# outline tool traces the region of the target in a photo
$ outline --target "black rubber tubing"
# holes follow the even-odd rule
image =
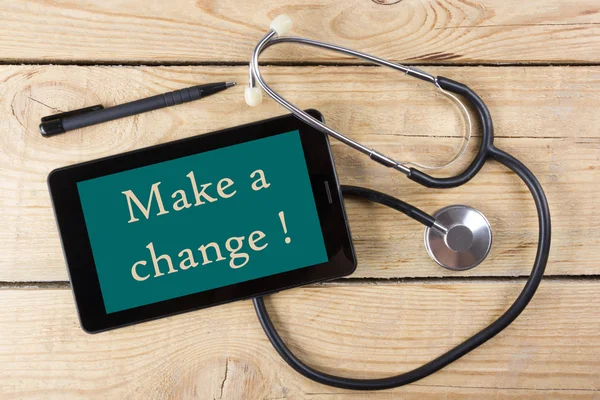
[[[420,223],[430,228],[436,221],[434,217],[414,206],[406,202],[381,192],[366,188],[346,185],[343,188],[343,193],[344,197],[348,196],[361,197],[366,199],[389,207],[401,212]]]
[[[491,118],[486,106],[477,95],[464,85],[443,78],[445,89],[462,95],[471,101],[478,110],[483,129],[483,138],[480,150],[474,161],[463,173],[451,178],[433,178],[419,171],[410,178],[427,187],[446,188],[459,186],[469,181],[481,168],[488,157],[498,161],[519,176],[531,193],[537,210],[539,231],[537,251],[530,275],[522,291],[510,307],[495,321],[478,333],[442,355],[413,370],[386,378],[368,379],[358,379],[336,376],[319,371],[309,366],[296,357],[279,336],[270,318],[262,297],[253,298],[254,307],[262,327],[271,343],[286,363],[299,373],[308,378],[319,383],[339,388],[355,390],[380,390],[402,386],[424,378],[436,372],[470,352],[495,336],[512,323],[527,306],[534,295],[542,279],[548,259],[551,240],[551,220],[547,200],[543,190],[537,179],[529,169],[513,156],[493,146],[493,134]],[[379,198],[380,193],[363,187],[359,192],[355,187],[342,187],[342,191],[372,200]],[[405,204],[409,207],[416,208],[398,199],[387,196],[397,201],[396,204]],[[411,217],[410,210],[402,206],[400,210]]]
[[[488,152],[492,150],[494,137],[493,132],[493,123],[488,109],[480,97],[473,91],[465,85],[444,77],[437,77],[437,82],[441,88],[459,95],[468,100],[475,108],[481,124],[482,136],[481,143],[477,154],[469,166],[461,173],[453,177],[441,178],[435,178],[414,168],[411,168],[408,178],[428,188],[451,188],[460,186],[468,182],[478,173],[485,163],[489,155]]]

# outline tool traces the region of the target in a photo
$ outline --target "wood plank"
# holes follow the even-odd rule
[[[49,398],[245,398],[249,399],[328,398],[365,398],[366,394],[326,387],[303,378],[283,363],[263,334],[248,300],[95,335],[88,335],[79,329],[71,295],[68,290],[8,290],[0,290],[1,304],[12,306],[0,308],[0,390],[4,399]],[[297,289],[279,293],[267,302],[283,337],[308,364],[332,373],[356,377],[381,377],[415,368],[465,339],[497,318],[516,296],[524,282],[471,282],[457,284],[343,285]],[[398,395],[414,398],[480,398],[486,396],[497,398],[546,398],[550,397],[598,398],[600,387],[600,317],[596,311],[600,293],[600,283],[593,281],[562,281],[544,281],[530,306],[510,328],[472,353],[441,371],[408,387],[371,394],[369,398]]]
[[[246,62],[258,40],[265,34],[272,19],[283,12],[289,14],[295,22],[292,34],[328,41],[398,61],[422,63],[597,63],[600,50],[600,9],[596,0],[581,0],[574,2],[555,0],[524,2],[516,0],[489,0],[484,3],[455,0],[436,1],[406,0],[348,1],[300,0],[288,5],[262,0],[242,4],[235,0],[212,2],[197,1],[141,2],[134,0],[109,0],[86,4],[75,0],[57,2],[46,0],[4,0],[0,5],[0,58],[9,62],[31,61],[38,62],[137,63]],[[344,60],[335,54],[290,47],[267,52],[264,59],[270,61],[315,62]]]
[[[281,114],[284,110],[271,100],[254,109],[244,105],[241,86],[205,100],[44,139],[38,133],[39,118],[50,113],[101,103],[110,105],[202,82],[233,79],[244,80],[244,67],[146,67],[0,66],[0,206],[2,210],[0,240],[0,281],[63,281],[67,277],[45,181],[51,169]],[[594,250],[600,243],[595,231],[600,198],[597,182],[599,178],[599,134],[600,116],[595,109],[600,99],[600,67],[565,68],[435,68],[436,72],[470,84],[485,99],[495,119],[498,145],[517,155],[537,174],[548,194],[555,226],[548,274],[599,274],[599,254]],[[387,75],[366,67],[270,67],[265,74],[302,107],[319,108],[332,126],[399,159],[438,160],[447,157],[460,143],[462,123],[450,103],[421,83],[403,79],[390,81]],[[460,276],[512,276],[528,274],[537,237],[535,213],[527,191],[517,178],[498,165],[490,164],[471,184],[452,191],[429,191],[334,141],[332,145],[342,183],[364,185],[388,192],[432,212],[446,204],[467,203],[484,211],[494,228],[494,245],[488,262]],[[353,202],[348,203],[349,216],[360,262],[355,277],[402,277],[457,276],[433,264],[422,247],[422,227],[405,217],[381,207]],[[460,164],[441,173],[456,171]]]

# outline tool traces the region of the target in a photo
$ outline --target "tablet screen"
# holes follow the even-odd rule
[[[299,132],[293,131],[79,182],[77,185],[106,313],[112,313],[326,262],[328,259]]]

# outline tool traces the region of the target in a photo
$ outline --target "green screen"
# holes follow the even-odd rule
[[[298,130],[274,136],[84,181],[77,184],[106,312],[111,313],[207,290],[255,279],[328,261]]]

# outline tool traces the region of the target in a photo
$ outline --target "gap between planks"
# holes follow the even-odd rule
[[[457,277],[417,277],[395,278],[340,278],[335,280],[307,285],[302,287],[339,286],[366,285],[373,285],[430,284],[435,285],[444,284],[469,283],[473,284],[488,283],[523,283],[527,280],[528,276],[505,277],[493,276],[465,277],[455,276]],[[70,289],[70,281],[0,281],[0,290],[29,290],[66,289]],[[584,281],[589,282],[600,281],[600,274],[593,274],[589,275],[554,275],[544,276],[543,281],[552,281],[571,282]]]
[[[0,66],[50,66],[54,65],[69,66],[91,66],[156,67],[187,67],[191,66],[206,67],[231,67],[248,66],[250,62],[230,61],[183,61],[179,62],[147,61],[140,62],[123,60],[106,61],[98,60],[89,61],[85,60],[43,59],[26,59],[22,60],[8,59],[0,59]],[[600,62],[526,62],[522,63],[508,62],[492,62],[488,63],[474,62],[449,63],[420,61],[416,62],[407,62],[391,60],[397,63],[408,66],[441,67],[496,67],[500,68],[523,67],[595,67],[600,66]],[[349,61],[348,62],[330,61],[269,61],[260,63],[261,67],[277,66],[302,67],[381,67],[373,63]]]

